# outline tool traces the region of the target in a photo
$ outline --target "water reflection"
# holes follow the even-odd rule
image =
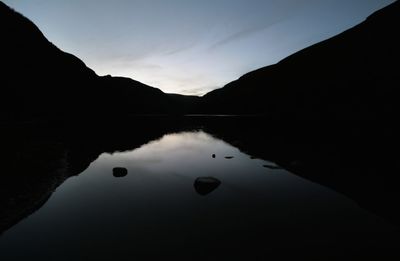
[[[214,253],[229,255],[252,253],[263,255],[280,248],[327,249],[354,249],[394,244],[391,236],[397,229],[376,216],[358,207],[356,203],[342,195],[278,168],[275,163],[252,158],[235,147],[203,131],[187,131],[167,135],[132,150],[110,153],[102,153],[83,173],[64,182],[41,209],[3,234],[0,240],[0,258],[5,261],[11,258],[47,260],[61,259],[70,260],[88,257],[101,260],[130,258],[141,255],[178,255],[182,257]],[[129,172],[123,179],[116,179],[110,174],[117,165]],[[220,155],[213,158],[211,154]]]

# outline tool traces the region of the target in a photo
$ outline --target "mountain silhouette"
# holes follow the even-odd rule
[[[163,114],[183,112],[185,108],[178,108],[178,104],[184,104],[180,101],[190,99],[181,96],[172,97],[159,90],[128,78],[106,76],[100,77],[76,57],[59,49],[45,38],[41,31],[28,19],[13,10],[0,1],[1,42],[0,47],[2,68],[0,114],[1,120],[20,120],[36,118],[59,118],[90,117],[120,114]]]
[[[167,94],[159,90],[128,78],[105,76],[100,77],[75,56],[62,51],[48,41],[35,24],[0,1],[0,20],[2,24],[0,50],[2,57],[2,66],[0,118],[4,120],[43,118],[55,118],[59,119],[83,117],[123,116],[129,114],[233,114],[254,114],[267,116],[271,118],[290,120],[307,119],[329,120],[342,119],[392,119],[397,116],[398,106],[396,88],[399,84],[397,69],[400,42],[396,34],[399,22],[400,4],[398,1],[366,18],[364,22],[332,38],[307,48],[288,57],[277,64],[251,72],[219,89],[213,91],[201,97]]]
[[[398,97],[396,90],[400,83],[398,74],[399,52],[400,41],[396,33],[399,29],[400,19],[400,4],[398,1],[373,14],[360,24],[332,38],[307,48],[288,57],[277,64],[251,72],[217,90],[212,91],[204,96],[204,103],[203,112],[223,114],[262,114],[272,118],[289,120],[298,119],[326,119],[330,120],[341,119],[392,119],[397,116],[398,106]]]

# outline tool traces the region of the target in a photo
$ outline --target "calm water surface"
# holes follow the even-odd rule
[[[394,228],[374,215],[362,209],[353,201],[331,190],[303,179],[282,169],[267,168],[263,165],[274,165],[273,163],[253,158],[241,152],[236,148],[202,131],[170,134],[134,150],[103,154],[78,176],[70,178],[59,187],[43,207],[0,236],[0,260],[20,259],[43,260],[75,260],[87,257],[107,260],[142,254],[182,252],[182,255],[216,250],[234,252],[240,249],[248,251],[262,251],[282,247],[326,247],[341,248],[354,247],[355,242],[366,248],[380,244],[383,240],[376,235],[388,233]],[[194,181],[200,177],[214,177],[222,183],[207,195],[201,195],[194,189]],[[115,166],[128,168],[128,175],[120,178],[113,177],[112,170]]]

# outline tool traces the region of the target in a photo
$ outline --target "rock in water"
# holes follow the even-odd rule
[[[214,154],[212,154],[212,158],[216,158],[216,155]]]
[[[231,156],[226,156],[225,159],[233,159],[235,157]]]
[[[194,187],[197,193],[204,196],[210,193],[219,187],[221,183],[221,181],[215,178],[211,177],[200,177],[196,179],[194,183]]]
[[[126,168],[120,167],[115,167],[117,168],[113,168],[113,176],[118,178],[123,177],[124,177],[128,174],[128,170]]]
[[[279,166],[270,164],[266,164],[264,165],[263,166],[263,167],[268,168],[274,170],[278,170],[283,169]]]

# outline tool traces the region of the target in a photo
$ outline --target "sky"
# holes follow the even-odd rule
[[[33,21],[41,30],[47,38],[62,50],[76,55],[98,74],[129,77],[160,89],[168,93],[177,93],[189,95],[202,95],[214,89],[219,88],[248,72],[278,62],[289,55],[310,45],[333,36],[361,22],[373,12],[395,1],[393,0],[67,0],[2,0],[7,4]]]

